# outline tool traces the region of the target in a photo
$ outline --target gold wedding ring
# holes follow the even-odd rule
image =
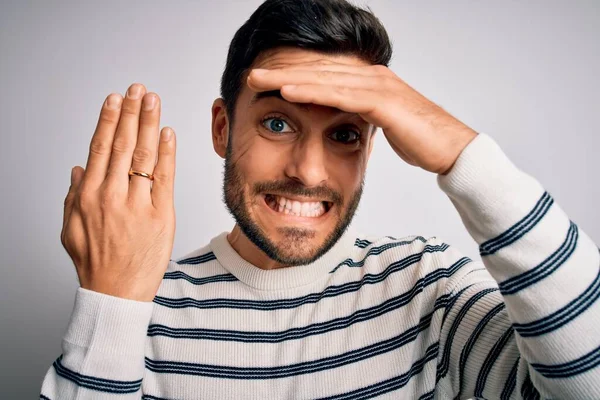
[[[134,176],[139,176],[147,178],[151,180],[152,181],[154,180],[154,176],[152,174],[148,174],[144,172],[131,170],[130,169],[129,174],[130,177],[136,175]]]

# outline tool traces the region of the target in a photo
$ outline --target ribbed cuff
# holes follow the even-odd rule
[[[544,192],[543,188],[539,182],[516,167],[492,138],[486,134],[480,133],[463,151],[450,171],[447,175],[438,175],[437,179],[439,187],[448,195],[457,209],[467,228],[475,240],[479,243],[506,229],[529,211]]]
[[[114,356],[121,357],[126,356],[143,357],[146,335],[153,309],[153,303],[120,298],[92,291],[79,287],[77,291],[73,310],[68,328],[64,340],[72,344],[89,349],[93,347],[93,352],[103,354],[108,357]]]

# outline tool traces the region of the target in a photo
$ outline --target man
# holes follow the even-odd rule
[[[230,233],[216,236],[209,244],[177,260],[170,260],[175,228],[173,193],[175,166],[175,135],[164,127],[157,146],[160,104],[158,96],[135,83],[124,98],[114,93],[106,99],[91,144],[86,168],[75,167],[66,201],[62,242],[74,262],[81,283],[60,356],[47,373],[40,392],[43,399],[254,399],[309,398],[347,399],[380,398],[600,398],[600,253],[591,240],[571,221],[536,180],[517,169],[488,135],[479,134],[418,93],[387,68],[392,52],[386,32],[374,16],[341,0],[266,0],[236,34],[232,41],[222,82],[222,96],[212,104],[212,134],[215,151],[225,159],[224,199],[237,224]],[[449,196],[473,238],[479,243],[483,264],[471,260],[439,239],[414,236],[403,238],[357,236],[347,228],[358,205],[377,127],[402,160],[437,174],[440,187]]]

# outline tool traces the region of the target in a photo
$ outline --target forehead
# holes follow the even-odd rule
[[[354,55],[348,55],[326,54],[315,51],[291,47],[281,47],[268,50],[260,54],[253,63],[251,68],[263,68],[268,69],[288,67],[300,64],[308,63],[331,64],[340,64],[356,66],[365,66],[371,64]]]

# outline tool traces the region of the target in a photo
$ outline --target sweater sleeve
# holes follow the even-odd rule
[[[141,386],[145,365],[144,357],[147,328],[152,314],[153,302],[143,302],[120,298],[84,289],[79,287],[76,294],[74,307],[67,331],[62,342],[62,355],[56,359],[46,374],[42,384],[40,399],[62,400],[71,399],[141,399]]]
[[[453,302],[447,309],[442,328],[438,361],[438,382],[442,380],[443,391],[455,398],[483,397],[488,398],[579,398],[584,399],[600,398],[600,254],[597,246],[563,211],[538,181],[520,170],[511,162],[492,138],[480,133],[465,149],[448,175],[438,177],[438,184],[455,206],[465,226],[478,245],[484,268],[480,262],[471,263],[464,273],[458,275],[448,283]],[[454,248],[447,257],[456,257],[460,255]]]

